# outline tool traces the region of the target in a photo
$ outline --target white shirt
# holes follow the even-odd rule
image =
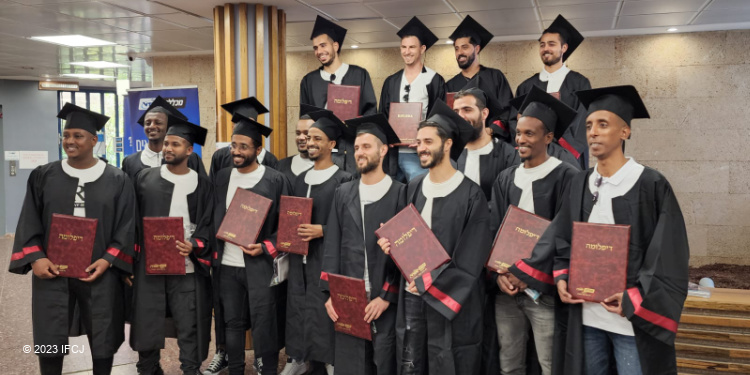
[[[348,71],[350,64],[342,63],[340,67],[334,72],[335,78],[332,83],[339,85],[342,84],[342,80],[345,75]],[[324,81],[331,83],[331,78],[332,74],[325,71],[325,69],[319,69],[321,77]]]
[[[261,164],[263,161],[267,152],[265,148],[261,148],[261,151],[257,158],[258,163]]]
[[[542,82],[548,82],[546,91],[549,93],[558,92],[560,91],[560,88],[565,78],[570,71],[570,69],[563,63],[562,67],[556,71],[552,73],[547,72],[544,67],[540,73],[539,78]]]
[[[295,176],[297,176],[307,170],[314,166],[314,162],[308,158],[303,158],[298,154],[292,157],[291,165],[291,169]]]
[[[265,172],[265,166],[259,165],[255,171],[248,173],[242,173],[236,168],[232,169],[230,176],[225,204],[226,208],[228,209],[238,188],[247,189],[253,188],[262,178]],[[221,264],[227,266],[245,268],[244,258],[244,254],[238,246],[225,241],[224,252]]]
[[[532,168],[524,168],[523,163],[517,168],[514,178],[514,183],[522,192],[519,202],[518,207],[530,213],[535,213],[534,206],[532,184],[533,182],[544,178],[553,170],[562,163],[560,160],[554,157],[549,157],[544,163]]]
[[[465,167],[463,172],[466,177],[478,184],[480,184],[480,177],[481,173],[480,168],[480,156],[489,154],[493,151],[494,145],[494,141],[490,140],[486,145],[478,149],[472,150],[467,149],[467,154]]]
[[[360,206],[362,218],[363,230],[363,240],[366,241],[365,220],[364,214],[366,205],[376,202],[383,198],[390,188],[392,184],[392,180],[390,176],[386,175],[381,181],[371,185],[366,184],[360,180],[359,187]],[[364,273],[365,289],[368,296],[369,296],[371,289],[368,266],[367,253],[366,249],[364,249],[365,258]]]
[[[160,167],[160,174],[162,178],[174,184],[174,188],[170,205],[169,217],[183,217],[184,239],[189,241],[195,229],[195,224],[191,222],[187,196],[195,191],[198,185],[198,174],[190,168],[188,173],[183,175],[177,175],[171,172],[165,164]],[[185,261],[186,273],[194,273],[194,263],[186,256]]]
[[[84,169],[78,169],[69,165],[66,158],[61,164],[64,172],[71,177],[78,179],[78,185],[77,190],[74,196],[74,216],[81,217],[86,217],[85,204],[85,193],[83,189],[85,184],[97,180],[103,173],[106,167],[106,163],[101,160],[97,160],[97,163],[92,167]]]
[[[147,145],[142,151],[140,157],[141,162],[145,165],[149,167],[158,167],[162,164],[162,160],[163,156],[161,151],[157,152],[152,151]]]
[[[410,83],[407,80],[405,70],[402,74],[400,85],[399,96],[395,101],[400,102],[404,102],[404,97],[407,93],[405,87],[410,84],[409,96],[409,103],[420,102],[422,103],[422,113],[420,121],[426,118],[428,111],[429,98],[427,90],[427,86],[430,84],[436,73],[435,71],[424,66],[422,72]],[[416,150],[405,146],[400,146],[398,149],[400,153],[416,153]]]
[[[598,172],[598,165],[589,177],[588,187],[592,194],[598,191],[599,195],[596,203],[593,207],[588,222],[590,223],[615,224],[612,208],[612,199],[622,196],[632,189],[644,170],[644,166],[637,163],[633,158],[629,158],[628,162],[609,178],[602,178],[602,184],[597,188],[595,184],[596,179],[601,176]],[[627,318],[609,312],[599,304],[586,302],[583,306],[583,324],[588,326],[623,335],[634,336],[632,324]]]

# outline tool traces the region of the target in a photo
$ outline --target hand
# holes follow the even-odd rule
[[[335,311],[330,297],[329,297],[327,301],[325,303],[325,307],[328,315],[333,322],[335,322],[338,320],[338,316]]]
[[[504,275],[508,273],[509,272],[507,268],[503,267],[501,267],[495,272],[501,275]]]
[[[562,302],[569,304],[579,304],[585,302],[584,300],[580,299],[574,299],[572,295],[568,292],[567,287],[567,281],[563,280],[559,280],[557,284],[558,293],[560,297]]]
[[[507,276],[510,283],[519,289],[519,291],[523,292],[528,286],[528,285],[519,279],[514,275],[512,273],[508,273]]]
[[[96,261],[85,269],[86,272],[90,273],[90,276],[85,278],[78,279],[85,282],[92,282],[102,275],[104,272],[110,268],[110,263],[106,260],[102,258]]]
[[[261,255],[263,253],[262,246],[261,244],[251,244],[246,247],[240,246],[240,248],[244,253],[254,257]]]
[[[625,316],[622,310],[622,303],[623,293],[617,293],[605,299],[604,302],[599,303],[608,311],[612,313],[617,314],[621,316]]]
[[[416,143],[409,144],[408,147],[412,149],[416,149],[418,146],[419,145],[415,142]]]
[[[57,277],[59,274],[58,267],[51,262],[48,258],[40,258],[32,263],[32,268],[34,275],[41,279],[49,279]]]
[[[415,281],[413,281],[409,283],[408,288],[409,291],[415,294],[417,294],[419,293],[415,283]]]
[[[390,249],[391,245],[389,240],[386,238],[381,238],[379,239],[378,239],[377,243],[386,255],[390,255]],[[385,224],[381,223],[380,226],[381,227]]]
[[[133,287],[133,283],[134,277],[132,274],[131,276],[127,276],[123,277],[123,279],[126,285],[130,287]]]
[[[506,275],[498,275],[497,279],[497,283],[500,288],[502,292],[510,296],[513,296],[515,295],[520,291],[511,283]]]
[[[365,315],[364,319],[367,323],[371,323],[373,320],[377,320],[381,315],[389,306],[390,302],[386,301],[379,297],[377,297],[368,304],[365,309]]]
[[[181,241],[177,240],[176,242],[176,246],[181,256],[186,257],[187,257],[192,253],[193,247],[192,243],[188,241]]]
[[[323,237],[322,225],[316,224],[301,224],[298,228],[298,234],[302,239],[303,241],[308,242],[314,239]]]

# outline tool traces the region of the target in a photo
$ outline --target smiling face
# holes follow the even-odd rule
[[[457,38],[454,42],[454,50],[456,58],[458,64],[461,69],[466,69],[470,67],[475,61],[480,49],[479,45],[474,45],[470,43],[470,38],[468,37]]]
[[[299,119],[297,125],[295,132],[295,142],[297,146],[298,153],[303,155],[307,155],[307,137],[310,126],[315,122],[311,119]]]
[[[173,135],[168,135],[165,137],[163,151],[165,163],[171,165],[178,165],[186,161],[190,154],[192,154],[193,146],[185,139],[179,136]]]
[[[310,160],[315,161],[330,154],[336,143],[335,141],[331,141],[323,131],[312,126],[308,131],[307,142],[307,147],[309,158]]]
[[[400,48],[401,56],[404,61],[405,65],[410,66],[416,63],[421,62],[423,54],[426,50],[426,46],[422,45],[419,40],[416,36],[407,36],[402,38]]]
[[[328,66],[332,64],[336,57],[339,44],[333,41],[327,34],[322,34],[312,39],[313,45],[313,50],[316,57],[320,63],[324,66]]]
[[[601,110],[590,113],[586,120],[586,133],[591,155],[600,160],[608,159],[611,155],[622,152],[622,143],[630,137],[631,130],[624,120],[612,112],[604,110]]]
[[[383,144],[377,137],[372,134],[367,133],[357,134],[354,147],[354,155],[358,172],[363,175],[373,171],[380,167],[382,160],[388,150],[388,146]]]
[[[430,169],[440,164],[446,156],[450,154],[450,151],[453,141],[450,139],[443,140],[438,133],[438,128],[434,126],[424,126],[418,130],[417,139],[417,153],[419,157],[421,167],[423,168]]]
[[[144,131],[149,141],[159,141],[164,139],[166,135],[166,131],[168,126],[168,119],[166,113],[155,112],[147,113],[144,119]]]
[[[534,159],[542,155],[546,155],[547,147],[554,138],[554,134],[547,129],[540,119],[528,116],[524,116],[519,119],[517,124],[515,140],[518,145],[518,152],[522,162]]]
[[[247,136],[238,134],[233,134],[231,138],[230,151],[232,156],[233,166],[236,168],[244,168],[249,166],[256,162],[258,156],[262,148],[256,146],[253,139]]]
[[[545,33],[539,40],[539,53],[543,63],[548,66],[554,65],[561,61],[563,54],[568,50],[568,45],[562,43],[562,39],[558,33]]]
[[[93,155],[93,150],[98,140],[97,136],[88,132],[88,131],[81,129],[66,129],[63,131],[62,142],[64,151],[69,159],[77,159]]]

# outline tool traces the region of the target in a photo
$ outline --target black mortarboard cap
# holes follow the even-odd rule
[[[576,28],[565,19],[562,15],[558,15],[556,19],[552,22],[548,28],[543,31],[543,34],[548,33],[556,33],[560,34],[565,43],[568,45],[568,49],[563,55],[563,61],[567,60],[582,42],[583,42],[584,38]]]
[[[452,159],[457,160],[466,145],[472,136],[474,132],[472,125],[467,122],[443,101],[438,99],[433,105],[425,121],[437,123],[443,130],[445,130],[453,141],[450,155]]]
[[[160,96],[157,96],[143,114],[138,120],[137,123],[143,126],[145,121],[145,117],[151,110],[155,108],[160,107],[164,109],[169,113],[168,115],[174,116],[187,121],[187,117],[174,107],[167,101]]]
[[[614,113],[624,120],[629,127],[633,118],[650,118],[649,114],[639,94],[634,86],[628,85],[625,86],[615,86],[579,91],[576,94],[581,102],[587,109],[587,115],[600,110],[605,110]]]
[[[486,29],[473,19],[471,16],[467,15],[464,19],[449,37],[454,43],[458,38],[467,37],[473,38],[474,41],[479,44],[481,50],[484,50],[485,46],[489,43],[494,36]]]
[[[522,115],[536,118],[540,120],[549,131],[554,133],[555,139],[559,139],[577,115],[577,112],[558,99],[536,86],[533,86],[531,90],[526,96],[519,110]]]
[[[94,135],[103,128],[110,118],[110,117],[82,108],[67,102],[57,116],[58,118],[66,120],[64,129],[82,129],[87,131]]]
[[[205,145],[207,134],[207,129],[176,116],[168,116],[168,127],[166,135],[175,135],[183,138],[193,144]]]
[[[414,36],[419,39],[421,44],[426,46],[426,49],[428,49],[436,43],[440,39],[415,16],[396,33],[402,39],[408,36]]]
[[[379,113],[373,115],[365,116],[352,119],[346,121],[347,125],[351,128],[355,134],[366,133],[373,134],[385,144],[395,144],[400,143],[400,139],[397,135],[383,113]]]
[[[260,114],[264,114],[270,111],[254,97],[250,97],[242,99],[233,102],[222,104],[221,107],[233,116],[238,114],[245,118],[256,120]]]
[[[525,95],[521,95],[514,98],[509,101],[510,106],[516,109],[517,110],[519,110],[525,99],[526,95],[524,94]]]
[[[304,116],[309,116],[310,113],[318,111],[325,110],[326,109],[306,104],[300,104],[299,117],[301,118]]]
[[[309,113],[310,117],[315,121],[311,126],[311,128],[317,128],[324,132],[329,139],[330,140],[337,141],[340,137],[345,136],[350,139],[354,137],[348,133],[347,125],[338,118],[332,111],[326,110],[322,110]]]
[[[342,46],[348,29],[346,29],[318,15],[314,24],[312,33],[310,38],[311,40],[320,35],[325,34],[329,36],[333,41],[339,43],[339,47],[337,52],[340,52]]]
[[[235,114],[231,120],[236,123],[233,130],[233,134],[243,135],[249,137],[254,140],[257,144],[261,144],[264,137],[268,137],[273,130],[270,128],[257,122],[255,119],[246,117],[240,114]]]

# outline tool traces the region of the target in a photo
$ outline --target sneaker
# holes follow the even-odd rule
[[[203,372],[203,375],[216,375],[220,373],[228,367],[228,356],[224,350],[218,350],[215,354],[212,360],[208,366]]]
[[[299,362],[293,359],[292,362],[287,362],[285,366],[280,375],[301,375],[307,372],[307,364],[304,362]]]

